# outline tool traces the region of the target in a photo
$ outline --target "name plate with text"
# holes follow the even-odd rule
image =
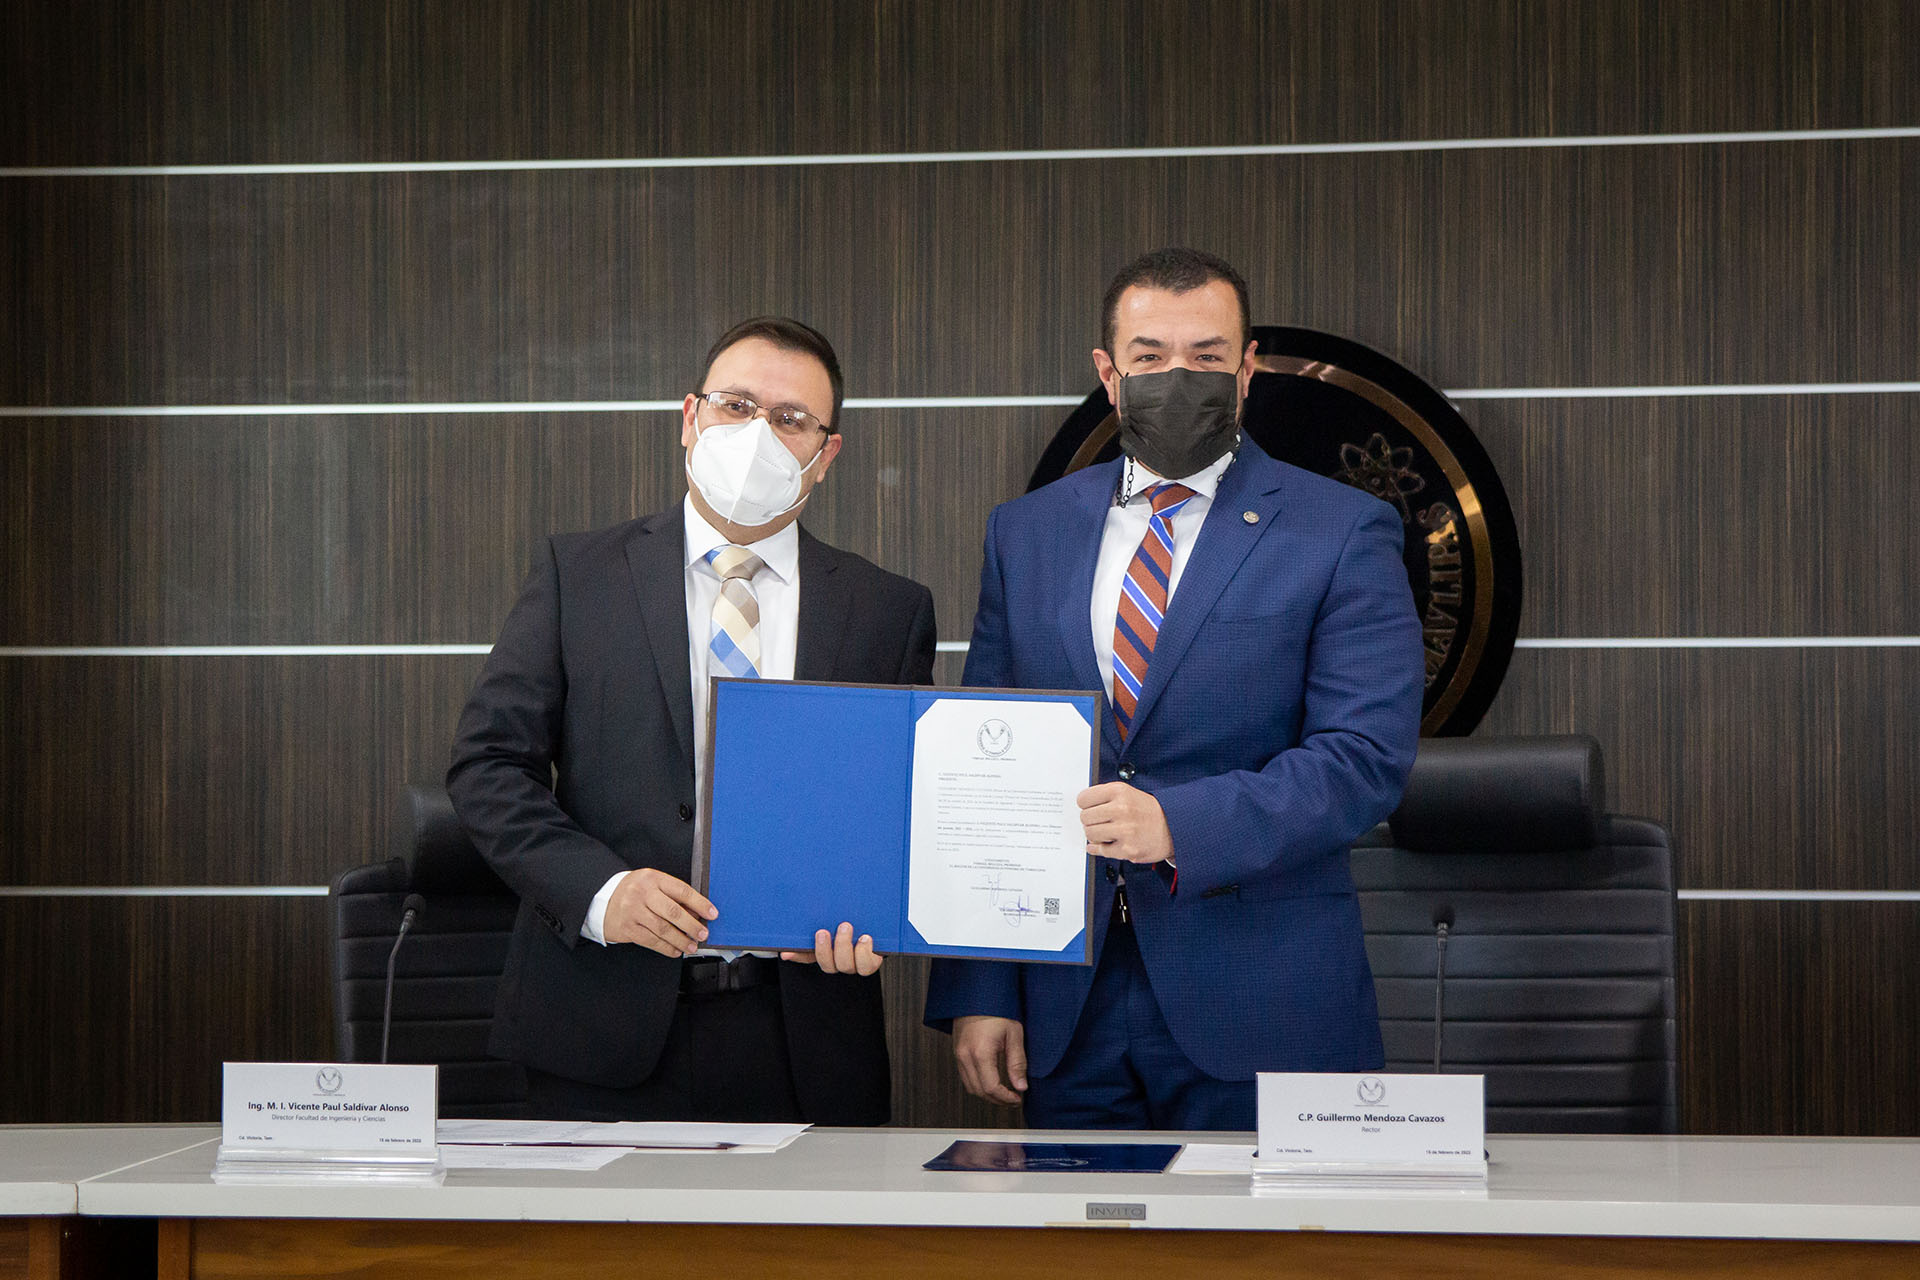
[[[434,1158],[436,1152],[437,1066],[311,1063],[225,1063],[223,1069],[223,1151],[261,1150],[334,1151]]]
[[[1257,1080],[1258,1136],[1255,1169],[1342,1170],[1373,1173],[1481,1177],[1485,1176],[1484,1075],[1262,1073]]]

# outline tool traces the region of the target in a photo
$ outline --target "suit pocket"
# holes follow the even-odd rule
[[[1312,615],[1303,609],[1293,606],[1248,613],[1235,613],[1224,604],[1207,619],[1205,626],[1211,628],[1266,630],[1278,636],[1302,637],[1311,630]]]
[[[1181,658],[1176,677],[1213,691],[1231,691],[1248,715],[1264,725],[1296,716],[1306,665],[1308,630],[1297,625],[1292,614],[1275,614],[1237,620],[1210,619]]]

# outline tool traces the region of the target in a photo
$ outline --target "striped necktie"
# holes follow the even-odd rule
[[[1148,667],[1168,603],[1174,546],[1172,521],[1195,491],[1178,483],[1162,483],[1147,490],[1152,509],[1147,533],[1129,566],[1122,587],[1114,635],[1112,705],[1122,741],[1129,735]]]
[[[758,555],[738,546],[724,545],[709,552],[706,558],[723,581],[712,611],[709,649],[720,670],[713,673],[745,678],[758,678],[761,652],[758,630],[759,606],[750,584],[752,577],[766,564]]]

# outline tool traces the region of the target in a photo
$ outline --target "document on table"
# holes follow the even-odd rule
[[[1060,950],[1085,928],[1086,842],[1076,797],[1087,786],[1092,727],[1073,706],[1062,702],[941,699],[921,714],[914,736],[908,876],[910,922],[929,943],[972,948]]]
[[[1166,1172],[1173,1174],[1252,1176],[1255,1147],[1251,1145],[1188,1143]]]
[[[816,930],[847,922],[880,953],[1076,964],[1090,963],[1092,876],[1077,800],[1097,771],[1099,695],[1090,692],[889,687],[719,678],[712,682],[704,840],[697,849],[692,883],[716,905],[707,944],[725,949],[811,949]],[[818,771],[823,750],[841,764],[836,785]]]
[[[590,1172],[595,1171],[636,1150],[632,1147],[600,1146],[515,1146],[459,1144],[442,1142],[438,1148],[442,1164],[449,1170],[552,1170]]]
[[[686,1152],[769,1153],[784,1148],[810,1126],[803,1124],[632,1122],[560,1122],[516,1120],[442,1119],[437,1125],[437,1139],[444,1149],[447,1144],[537,1148],[619,1148],[622,1154],[638,1149],[649,1153]]]

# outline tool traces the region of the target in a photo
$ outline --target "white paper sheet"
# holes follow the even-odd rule
[[[1194,1143],[1185,1146],[1166,1172],[1174,1174],[1234,1175],[1250,1177],[1255,1149],[1253,1145],[1214,1144]]]
[[[779,1149],[790,1143],[811,1126],[804,1124],[765,1124],[735,1123],[699,1124],[664,1122],[614,1122],[578,1126],[587,1133],[580,1141],[613,1143],[648,1148],[693,1150],[704,1147],[725,1146],[733,1150],[766,1151]]]
[[[1093,729],[1073,705],[1062,702],[945,699],[937,700],[917,721],[913,755],[908,912],[910,923],[930,944],[1057,953],[1085,929],[1086,846],[1076,796],[1088,786]]]
[[[442,1144],[455,1143],[503,1145],[508,1144],[565,1144],[572,1141],[572,1136],[582,1125],[575,1121],[559,1122],[515,1120],[463,1119],[440,1119],[437,1125],[437,1141]]]
[[[593,1146],[515,1146],[454,1144],[442,1143],[439,1147],[441,1161],[448,1170],[540,1170],[595,1171],[634,1151],[633,1147]]]
[[[701,1151],[726,1150],[745,1153],[769,1152],[783,1148],[811,1126],[803,1124],[697,1124],[670,1122],[564,1122],[509,1120],[449,1119],[438,1122],[438,1142],[503,1146],[612,1146],[667,1151]]]

